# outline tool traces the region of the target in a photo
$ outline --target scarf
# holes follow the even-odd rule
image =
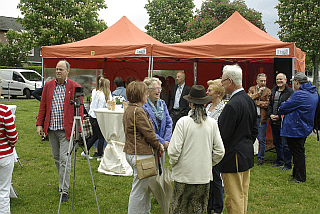
[[[147,99],[148,103],[150,106],[152,110],[153,111],[155,116],[157,120],[162,121],[163,117],[163,109],[164,111],[163,105],[161,101],[161,99],[159,99],[154,103],[156,103],[156,107],[148,97]]]

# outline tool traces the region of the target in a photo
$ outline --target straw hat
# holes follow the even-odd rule
[[[208,96],[206,96],[206,92],[205,88],[201,85],[193,85],[188,95],[183,96],[183,98],[191,103],[198,104],[206,104],[212,100],[212,97]]]

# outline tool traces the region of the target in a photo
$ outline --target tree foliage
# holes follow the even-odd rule
[[[96,35],[108,27],[102,20],[98,19],[98,11],[108,7],[104,4],[104,0],[20,0],[19,7],[24,18],[18,19],[21,23],[30,34],[32,39],[34,40],[35,46],[48,46],[68,43],[81,40]]]
[[[166,43],[178,43],[184,40],[183,34],[186,30],[186,23],[190,21],[193,15],[192,11],[195,5],[194,6],[193,0],[149,0],[145,7],[149,16],[149,23],[145,27],[147,31],[147,34],[151,36],[161,42]]]
[[[294,0],[279,0],[279,4],[275,7],[278,11],[279,20],[275,22],[278,23],[280,28],[278,35],[281,40],[287,42],[295,42],[297,47],[301,48],[306,53],[308,58],[311,58],[313,64],[314,70],[314,79],[313,83],[318,87],[318,68],[320,52],[320,15],[319,0]]]
[[[7,43],[3,43],[0,39],[0,66],[22,66],[22,61],[27,62],[28,56],[29,53],[32,47],[32,45],[29,38],[27,33],[19,33],[15,31],[11,30],[10,30],[5,34],[7,41]]]
[[[191,21],[188,24],[186,32],[184,34],[184,38],[190,40],[195,39],[209,32],[217,27],[230,17],[236,10],[245,18],[260,29],[265,31],[265,27],[262,21],[262,14],[251,8],[248,8],[243,0],[236,0],[232,2],[229,0],[205,0],[202,4],[200,10],[197,10],[195,15]]]

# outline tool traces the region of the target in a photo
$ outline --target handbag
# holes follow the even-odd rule
[[[136,165],[138,177],[139,180],[146,178],[157,175],[157,171],[156,167],[155,160],[154,156],[148,158],[137,160],[136,141],[136,132],[135,117],[135,113],[136,109],[135,107],[134,114],[134,129],[135,147],[135,155]],[[153,152],[153,149],[152,150]]]
[[[93,136],[93,132],[91,122],[90,124],[89,116],[87,116],[83,118],[83,131],[86,139],[87,139]]]

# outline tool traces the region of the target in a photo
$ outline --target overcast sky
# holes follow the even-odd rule
[[[148,24],[148,15],[144,6],[149,1],[145,0],[104,0],[107,5],[108,9],[101,10],[99,13],[100,14],[99,18],[103,19],[109,27],[119,20],[122,16],[126,16],[139,28],[144,31],[145,31],[144,27]],[[245,0],[245,2],[249,8],[253,8],[257,11],[262,13],[263,17],[263,21],[266,27],[267,33],[273,37],[278,38],[277,33],[279,29],[278,25],[274,23],[278,17],[276,8],[274,8],[277,4],[279,0]],[[0,16],[15,17],[21,16],[20,10],[16,8],[20,0],[0,0]],[[202,0],[194,0],[196,7],[200,9]]]

